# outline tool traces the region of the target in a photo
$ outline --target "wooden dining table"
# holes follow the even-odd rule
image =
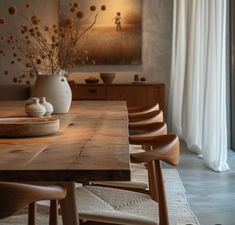
[[[68,114],[51,115],[55,118],[59,118],[60,122],[60,129],[56,134],[40,137],[12,138],[0,138],[0,181],[17,182],[47,182],[60,184],[67,188],[67,197],[60,202],[63,222],[64,225],[79,225],[79,220],[76,205],[76,201],[75,182],[86,183],[90,181],[99,181],[130,180],[129,142],[128,139],[128,116],[126,103],[122,101],[74,101]],[[23,101],[0,101],[0,118],[11,117],[26,117]]]

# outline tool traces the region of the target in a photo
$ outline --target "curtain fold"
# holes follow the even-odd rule
[[[186,142],[187,146],[191,151],[202,154],[205,165],[215,171],[224,171],[229,169],[227,162],[227,138],[226,115],[226,16],[226,1],[222,0],[190,0],[174,0],[174,12],[172,56],[172,67],[170,88],[169,101],[169,109],[168,120],[171,130],[179,135]]]
[[[181,1],[173,1],[174,5],[174,13],[173,18],[179,18],[173,20],[173,38],[172,59],[171,75],[170,88],[171,89],[170,96],[168,103],[168,121],[171,127],[171,130],[181,136],[182,132],[182,123],[181,119],[182,115],[182,109],[183,101],[185,72],[186,50],[186,28],[187,18],[186,20],[187,15],[186,4]]]

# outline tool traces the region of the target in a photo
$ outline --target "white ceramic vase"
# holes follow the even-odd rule
[[[36,117],[40,118],[44,116],[46,112],[46,108],[39,103],[39,99],[37,98],[32,98],[32,102],[28,104],[26,104],[25,110],[27,115],[30,117]]]
[[[47,102],[45,97],[40,97],[39,99],[39,103],[43,106],[45,107],[46,111],[47,112],[43,115],[46,116],[50,116],[53,112],[54,109],[53,108],[52,104],[48,102]]]
[[[38,75],[35,83],[32,89],[31,97],[46,97],[47,101],[51,103],[54,109],[53,113],[55,114],[66,113],[69,111],[71,105],[72,99],[72,95],[71,90],[66,78],[62,75]]]

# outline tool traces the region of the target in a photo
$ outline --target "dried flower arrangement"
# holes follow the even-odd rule
[[[10,61],[10,65],[20,64],[23,69],[18,77],[14,75],[13,82],[30,84],[30,81],[36,76],[40,74],[47,74],[51,75],[58,74],[71,68],[78,64],[95,63],[95,61],[90,58],[87,51],[83,53],[79,52],[78,43],[82,38],[96,23],[99,13],[106,10],[106,6],[102,5],[99,9],[94,5],[90,5],[90,15],[85,15],[83,11],[80,8],[78,2],[74,1],[68,4],[70,16],[66,18],[57,25],[48,26],[44,25],[40,17],[36,15],[30,3],[25,3],[25,9],[30,10],[31,18],[27,17],[17,10],[16,6],[10,6],[8,9],[8,16],[14,16],[18,21],[22,21],[17,29],[20,33],[15,35],[1,32],[5,34],[0,36],[0,57],[13,57]],[[6,18],[0,18],[0,28],[6,25]],[[8,45],[7,54],[2,47],[5,42]],[[2,73],[8,75],[10,71],[6,70]],[[89,24],[87,22],[89,17]]]

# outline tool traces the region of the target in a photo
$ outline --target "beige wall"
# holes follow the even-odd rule
[[[109,71],[118,72],[114,82],[131,82],[133,79],[133,74],[137,73],[146,77],[148,81],[161,82],[165,83],[168,86],[170,75],[171,53],[172,25],[173,4],[171,0],[143,0],[143,47],[142,45],[143,53],[143,65],[139,66],[82,66],[76,69],[75,73],[70,76],[71,78],[79,81],[83,81],[88,76],[92,74],[98,76],[99,72],[104,72]],[[41,15],[44,20],[52,22],[57,21],[58,15],[58,5],[57,0],[36,0],[32,1],[34,6]],[[15,1],[22,9],[22,4],[23,0],[0,0],[0,15],[4,15],[3,10],[9,7],[6,7]],[[11,76],[7,77],[0,73],[0,84],[11,84]],[[0,71],[4,71],[4,68],[9,68],[7,60],[0,58]]]
[[[23,0],[0,0],[0,17],[7,18],[7,24],[0,28],[0,36],[4,36],[15,35],[19,32],[19,25],[23,24],[27,24],[23,18],[18,15],[17,17],[8,15],[8,8],[11,6],[16,6],[17,10],[25,16],[29,18],[33,16],[32,10],[26,9],[25,3],[32,2],[32,7],[36,15],[39,15],[41,19],[44,24],[53,24],[58,22],[58,4],[57,0],[33,0],[29,1]],[[22,72],[22,69],[19,63],[13,66],[9,64],[12,58],[3,57],[0,56],[0,85],[12,84],[12,78],[20,72]],[[7,53],[12,55],[12,52],[6,50],[9,48],[8,45],[2,46],[0,41],[0,49],[3,48]],[[8,70],[10,74],[6,76],[2,73],[6,70]]]

